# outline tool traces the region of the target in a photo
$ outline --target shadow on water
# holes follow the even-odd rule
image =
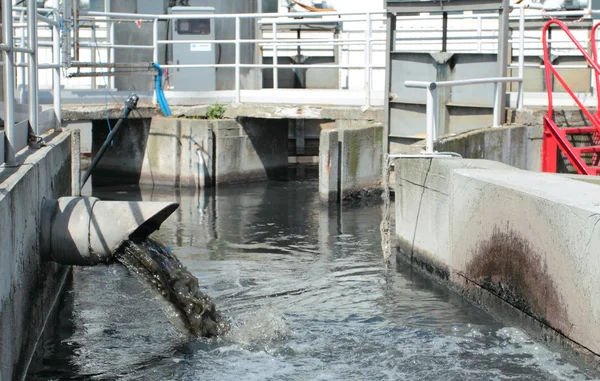
[[[184,380],[210,379],[231,380],[364,380],[479,380],[483,379],[546,380],[589,379],[576,368],[564,362],[561,357],[515,328],[504,326],[463,299],[412,270],[410,266],[399,262],[396,272],[387,273],[383,265],[379,227],[383,206],[323,207],[318,200],[318,183],[309,177],[293,181],[274,181],[221,187],[205,191],[121,187],[94,191],[95,195],[107,199],[164,201],[176,199],[182,206],[153,236],[169,247],[198,280],[200,288],[211,296],[231,327],[228,334],[218,339],[189,339],[171,324],[159,299],[122,267],[100,267],[74,270],[70,312],[64,318],[65,332],[54,339],[62,346],[72,345],[72,350],[49,350],[32,379],[41,380],[52,371],[55,379]]]

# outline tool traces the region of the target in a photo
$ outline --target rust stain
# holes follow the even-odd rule
[[[548,271],[547,266],[542,256],[533,249],[525,237],[507,227],[506,231],[495,228],[489,240],[480,243],[472,260],[467,266],[467,277],[481,286],[526,313],[564,334],[568,334],[571,329],[566,308]]]
[[[331,150],[328,150],[328,155],[327,164],[326,168],[327,176],[330,176],[331,164]]]
[[[297,111],[297,115],[301,115],[303,114],[303,110],[300,108],[298,108]]]

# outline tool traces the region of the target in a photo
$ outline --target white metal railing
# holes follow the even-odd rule
[[[53,18],[38,14],[37,0],[27,0],[26,7],[13,7],[12,0],[2,0],[2,28],[3,36],[0,48],[3,52],[3,60],[0,65],[4,67],[4,101],[5,113],[4,128],[7,142],[0,142],[5,145],[5,163],[12,166],[15,162],[16,152],[15,95],[15,80],[14,69],[19,67],[20,86],[20,102],[28,104],[28,115],[29,123],[35,135],[40,135],[39,110],[39,90],[38,69],[52,69],[54,73],[54,110],[57,123],[61,122],[61,101],[60,30],[58,6],[58,0],[54,0],[52,9],[40,9],[41,13],[51,14]],[[53,62],[48,64],[38,64],[38,21],[52,28],[52,38]],[[27,87],[28,98],[26,101],[24,95],[25,87]],[[25,86],[25,68],[27,68],[27,86]],[[19,61],[15,63],[15,54],[17,52]],[[19,19],[19,23],[13,23],[14,18]],[[19,35],[15,37],[15,30],[19,31]],[[15,41],[19,41],[19,46],[15,46]]]

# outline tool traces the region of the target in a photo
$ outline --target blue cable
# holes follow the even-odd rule
[[[168,117],[172,116],[172,113],[165,97],[164,92],[162,86],[162,78],[163,70],[161,66],[157,63],[153,63],[152,66],[157,70],[157,74],[155,77],[155,85],[156,97],[162,112],[163,112],[163,115]]]

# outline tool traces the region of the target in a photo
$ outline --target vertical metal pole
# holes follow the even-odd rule
[[[53,70],[53,87],[54,109],[55,115],[57,122],[57,127],[60,127],[62,122],[61,103],[61,69],[62,68],[58,67]],[[53,63],[59,65],[61,64],[60,34],[60,30],[58,26],[53,26]],[[54,15],[58,15],[59,4],[59,0],[55,0],[53,5],[58,11]]]
[[[274,42],[273,49],[273,62],[274,66],[273,71],[273,87],[274,89],[278,89],[279,85],[278,80],[278,54],[277,33],[278,35],[277,29],[277,25],[276,21],[273,21],[272,26],[273,31],[273,35],[272,38]]]
[[[158,29],[158,18],[153,19],[153,48],[154,46],[153,55],[153,62],[160,64],[159,59],[158,37],[159,32]],[[157,104],[157,95],[155,91],[154,90],[152,99],[153,104]]]
[[[71,132],[71,195],[74,197],[79,197],[81,194],[81,145],[80,130],[76,129]]]
[[[79,47],[80,49],[79,42],[79,20],[78,0],[72,0],[73,22],[73,32],[74,54],[74,61],[80,61],[79,54]],[[67,1],[69,0],[64,0]]]
[[[23,65],[17,69],[19,73],[17,83],[17,88],[19,91],[19,104],[26,104],[27,102],[25,95],[26,81],[26,69]],[[25,27],[21,26],[19,30],[20,44],[21,47],[25,48],[27,44],[25,32]],[[20,11],[20,16],[19,21],[22,26],[25,22],[25,10]],[[18,55],[19,57],[18,62],[23,63],[26,61],[25,57],[25,53],[19,53]]]
[[[371,47],[371,35],[372,31],[371,27],[371,13],[367,11],[366,16],[365,41],[365,52],[364,73],[365,87],[364,85],[365,93],[365,108],[369,108],[371,105],[371,94],[370,75]]]
[[[28,0],[27,6],[28,12],[27,22],[28,34],[28,48],[32,50],[29,57],[29,63],[28,67],[29,73],[28,89],[29,101],[29,120],[31,128],[36,136],[40,134],[38,119],[39,100],[38,95],[39,90],[38,81],[38,63],[37,52],[38,48],[37,39],[37,0]]]
[[[240,29],[241,27],[240,22],[240,18],[238,15],[235,19],[235,102],[240,104],[241,96],[241,85],[240,80],[241,82],[240,63],[241,57],[240,46],[240,35],[241,37]]]
[[[493,123],[492,127],[500,127],[502,123],[501,118],[501,108],[499,100],[502,96],[502,87],[500,83],[496,82],[494,88],[494,100],[493,105],[494,103],[493,114]]]
[[[391,128],[391,112],[390,99],[392,75],[391,70],[392,53],[395,49],[396,41],[396,15],[391,13],[387,13],[386,26],[386,59],[385,78],[384,101],[384,123],[383,146],[383,153],[389,153],[389,140]]]
[[[508,56],[509,23],[509,13],[510,9],[509,0],[504,0],[502,9],[500,10],[499,25],[498,52],[499,77],[503,78],[507,76]],[[502,83],[498,85],[499,91],[494,107],[498,109],[499,115],[499,119],[498,127],[504,123],[506,115],[505,111],[506,105],[506,83]]]
[[[443,12],[442,21],[443,21],[442,30],[442,52],[446,52],[447,50],[448,27],[448,14],[447,12]]]
[[[13,35],[12,0],[2,0],[2,17],[3,21],[2,25],[3,39],[4,44],[11,50],[4,52],[4,91],[5,113],[5,128],[7,143],[5,150],[5,161],[6,165],[15,165],[15,142],[16,136],[15,132],[14,107],[14,88],[15,84],[14,77],[14,55],[12,51],[13,43]]]
[[[478,38],[477,45],[477,52],[480,53],[482,52],[482,38],[483,22],[482,17],[477,17],[477,34]]]
[[[425,154],[434,154],[434,142],[436,134],[437,103],[437,86],[435,83],[431,83],[427,89],[426,120],[426,141]]]
[[[107,17],[108,23],[107,25],[109,29],[109,44],[112,46],[115,42],[115,22],[109,22],[111,17]],[[108,63],[115,63],[115,48],[108,48]],[[115,76],[110,76],[109,82],[109,86],[111,89],[115,89]],[[107,3],[107,8],[106,12],[111,13],[111,1],[109,0]]]
[[[524,53],[524,46],[525,38],[524,40],[525,28],[525,8],[521,3],[520,8],[519,33],[519,77],[521,81],[518,86],[518,100],[517,109],[522,110],[524,106],[524,70],[525,66]]]

